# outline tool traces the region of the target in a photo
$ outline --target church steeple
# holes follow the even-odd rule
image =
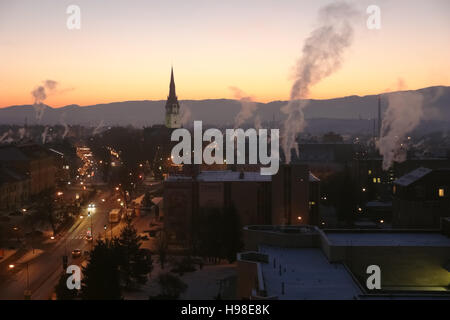
[[[175,84],[173,70],[173,66],[171,69],[171,75],[169,93],[165,107],[166,111],[165,123],[166,127],[171,128],[179,128],[181,125],[179,119],[179,112],[180,108],[175,89]]]
[[[175,87],[175,84],[173,70],[173,66],[171,69],[171,74],[170,87],[168,99],[174,98],[177,99]]]

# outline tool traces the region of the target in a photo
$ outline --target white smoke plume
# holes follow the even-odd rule
[[[10,132],[11,131],[8,131],[4,133],[0,136],[0,143],[4,141],[9,136]]]
[[[94,135],[101,133],[101,130],[104,125],[104,120],[102,119],[97,127],[94,129],[93,134]]]
[[[261,119],[259,115],[256,115],[255,118],[254,124],[255,128],[257,131],[262,128],[262,126]]]
[[[19,140],[25,139],[24,138],[26,134],[26,128],[20,128],[18,131],[19,136]]]
[[[62,139],[64,139],[67,135],[69,132],[69,127],[66,122],[65,120],[66,116],[66,115],[67,114],[63,113],[60,118],[60,122],[61,122],[65,129],[63,135],[62,134]]]
[[[314,29],[306,40],[303,47],[301,57],[296,64],[295,79],[290,94],[290,101],[281,109],[283,113],[287,114],[287,118],[284,124],[282,132],[282,145],[286,158],[286,163],[290,163],[291,157],[291,150],[294,148],[298,155],[298,146],[296,142],[297,135],[304,130],[306,124],[303,111],[307,103],[304,99],[308,97],[311,86],[319,82],[339,69],[342,63],[344,51],[352,44],[353,36],[353,29],[352,25],[357,13],[353,6],[345,2],[334,2],[320,9],[318,19],[318,27]]]
[[[180,122],[184,128],[185,127],[189,124],[189,122],[192,117],[192,113],[190,109],[185,103],[181,103],[180,108]]]
[[[423,105],[423,96],[416,92],[400,92],[387,95],[388,103],[387,109],[383,116],[381,132],[381,136],[377,144],[378,149],[383,157],[383,170],[387,170],[392,166],[393,162],[402,162],[406,160],[405,139],[407,135],[418,126],[424,114]]]
[[[58,84],[59,83],[53,80],[45,80],[42,85],[41,85],[34,89],[31,93],[34,99],[34,103],[33,106],[35,110],[36,116],[37,121],[41,121],[44,113],[45,111],[45,106],[43,102],[47,97],[48,93],[54,90]]]
[[[42,144],[45,144],[46,142],[48,130],[48,126],[47,128],[46,126],[41,136],[42,140]]]
[[[241,107],[240,111],[235,118],[234,124],[234,128],[238,128],[242,126],[246,121],[253,117],[253,116],[256,111],[258,106],[256,102],[254,101],[253,97],[249,96],[244,92],[240,89],[236,87],[228,87],[233,92],[234,98],[240,101]],[[261,122],[258,116],[255,120],[255,125],[261,126]]]

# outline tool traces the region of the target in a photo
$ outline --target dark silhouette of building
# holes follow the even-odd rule
[[[14,146],[8,146],[0,148],[0,164],[5,167],[10,168],[19,173],[27,176],[30,180],[30,196],[37,195],[43,191],[55,187],[55,177],[56,173],[55,160],[55,154],[51,151],[39,145],[33,144],[24,144],[26,145]]]
[[[441,218],[450,216],[450,169],[438,169],[434,170],[421,167],[403,176],[394,182],[393,191],[394,196],[393,203],[393,225],[397,227],[416,228],[440,228]]]
[[[236,209],[241,225],[258,224],[281,224],[292,225],[317,224],[319,213],[319,179],[312,175],[306,165],[283,165],[275,176],[262,176],[259,172],[226,170],[193,172],[191,176],[171,175],[164,181],[165,227],[173,243],[181,243],[188,244],[190,240],[190,233],[195,214],[201,209],[216,208],[223,210],[232,207]]]
[[[180,117],[180,108],[177,96],[176,96],[174,76],[173,73],[173,67],[171,71],[170,89],[165,108],[166,109],[165,124],[167,128],[181,128]]]

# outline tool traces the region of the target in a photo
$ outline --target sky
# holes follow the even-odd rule
[[[255,100],[263,102],[288,99],[293,80],[294,67],[301,54],[303,43],[315,26],[319,8],[333,1],[329,0],[304,1],[300,0],[167,0],[161,1],[115,0],[0,0],[0,107],[33,103],[32,91],[46,80],[58,81],[58,85],[43,102],[55,108],[71,104],[86,105],[131,100],[165,100],[168,94],[171,64],[174,68],[178,96],[180,100],[194,99],[234,98],[232,87],[237,87]],[[365,95],[401,89],[415,89],[437,85],[450,85],[450,1],[446,0],[354,0],[355,5],[362,14],[355,23],[355,34],[352,46],[345,52],[341,69],[310,88],[309,98],[324,99],[352,95]],[[366,26],[366,7],[373,3],[381,8],[381,29],[369,30]],[[81,12],[81,29],[69,30],[65,24],[69,16],[65,11],[70,4],[79,5]]]

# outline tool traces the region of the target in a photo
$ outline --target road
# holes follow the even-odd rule
[[[107,225],[106,235],[109,239],[111,236],[111,230],[108,221],[108,214],[111,209],[117,207],[117,203],[115,198],[109,191],[103,191],[96,195],[92,202],[96,204],[96,210],[91,212],[91,217],[87,216],[87,208],[83,208],[82,213],[84,217],[78,221],[67,231],[62,235],[56,237],[53,244],[39,255],[35,257],[30,253],[31,257],[28,263],[28,275],[26,261],[19,260],[13,271],[8,270],[8,265],[15,262],[4,263],[0,265],[2,277],[2,282],[0,286],[0,300],[10,299],[12,300],[24,298],[24,292],[27,288],[27,276],[29,280],[29,288],[32,294],[31,299],[47,299],[51,298],[55,284],[56,284],[63,270],[62,259],[63,255],[68,254],[69,265],[73,264],[80,265],[85,258],[72,259],[71,254],[72,250],[81,248],[82,252],[91,250],[92,242],[87,241],[85,237],[92,224],[94,241],[97,237],[105,238],[105,231],[104,226]],[[120,232],[121,226],[116,224],[112,230],[112,235],[115,236]],[[102,199],[107,200],[102,203]]]

